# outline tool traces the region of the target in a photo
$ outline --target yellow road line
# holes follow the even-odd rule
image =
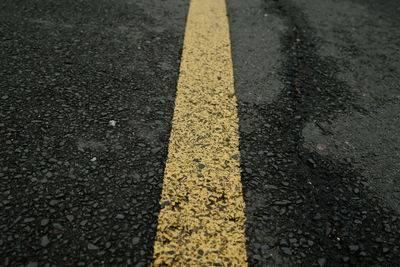
[[[237,266],[247,266],[244,225],[245,224],[244,205],[240,176],[237,104],[234,89],[228,20],[226,11],[225,0],[192,0],[188,14],[176,101],[161,199],[161,209],[158,220],[157,233],[154,248],[154,266]]]

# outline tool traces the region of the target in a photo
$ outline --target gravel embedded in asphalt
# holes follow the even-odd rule
[[[151,262],[158,210],[172,203],[159,201],[177,82],[188,1],[98,0],[25,1],[3,0],[0,4],[0,248],[0,266],[102,265],[109,266],[147,266]],[[241,159],[247,221],[247,247],[250,266],[396,266],[400,261],[399,174],[397,149],[400,142],[396,134],[399,114],[399,5],[397,0],[326,0],[323,4],[317,0],[233,0],[228,3],[236,88],[239,104],[241,155],[232,155],[233,160]],[[208,166],[199,161],[198,168],[207,170]],[[198,249],[199,257],[206,252]]]
[[[361,174],[361,170],[351,163],[355,160],[344,157],[333,157],[329,152],[320,153],[304,145],[303,129],[311,123],[317,125],[325,136],[333,135],[326,126],[345,115],[357,114],[360,106],[360,95],[349,88],[349,82],[345,77],[337,78],[344,67],[340,62],[343,49],[355,49],[340,33],[340,28],[334,31],[336,35],[316,36],[315,27],[323,27],[326,20],[322,14],[331,12],[334,8],[339,12],[350,5],[352,1],[329,1],[323,4],[319,1],[303,1],[299,3],[290,0],[264,1],[253,0],[250,4],[233,0],[229,4],[231,27],[233,59],[238,80],[236,90],[238,96],[241,134],[241,156],[243,171],[242,176],[246,205],[249,262],[251,266],[394,266],[400,262],[400,238],[399,215],[384,198],[376,187],[370,187],[370,177]],[[272,63],[272,68],[263,75],[276,80],[272,82],[282,88],[279,94],[274,93],[269,99],[262,96],[271,89],[264,84],[265,92],[251,91],[253,84],[241,81],[241,75],[249,75],[253,67],[246,64],[248,59],[257,54],[259,47],[263,47],[267,55],[264,59]],[[352,21],[349,17],[332,16],[327,27],[337,24],[339,28],[344,27],[341,23]],[[327,43],[331,45],[341,45],[339,50],[331,51],[330,57],[322,56],[320,48]],[[258,43],[262,38],[256,29],[263,28],[273,29],[264,45]],[[379,153],[379,146],[372,146],[355,156],[365,157],[365,153]],[[377,101],[394,102],[393,89],[386,90],[387,96]],[[242,36],[248,36],[256,46],[243,47]],[[392,33],[392,28],[380,30],[389,37]],[[377,104],[364,102],[366,106],[373,110]],[[368,57],[368,64],[376,64],[376,58]],[[391,162],[394,154],[388,152],[386,161]],[[380,122],[386,127],[391,121],[386,119]],[[385,142],[387,146],[400,144],[394,139],[394,143]],[[363,77],[366,72],[358,72],[354,74]],[[367,137],[360,135],[366,143]],[[386,110],[390,111],[390,106],[385,106]],[[258,79],[259,72],[253,78]],[[251,73],[246,79],[252,79]],[[354,126],[358,121],[351,121]],[[349,131],[348,135],[357,134]],[[311,18],[315,24],[310,25]],[[250,99],[249,92],[254,94]]]
[[[7,1],[0,2],[0,85],[1,89],[0,136],[1,177],[0,184],[0,237],[1,243],[0,266],[42,266],[46,264],[82,266],[89,265],[127,265],[140,262],[147,265],[151,260],[161,186],[180,59],[185,18],[188,1],[111,1]]]

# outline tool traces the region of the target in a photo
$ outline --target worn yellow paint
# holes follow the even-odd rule
[[[157,233],[154,248],[154,266],[223,266],[247,266],[244,205],[240,175],[238,123],[237,104],[234,88],[229,31],[225,0],[191,0],[187,21],[177,93],[161,200],[161,209],[158,220]]]

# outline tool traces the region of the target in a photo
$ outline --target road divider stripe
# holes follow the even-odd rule
[[[237,101],[235,96],[228,21],[225,0],[191,0],[185,33],[175,106],[161,198],[160,202],[161,208],[158,219],[157,233],[154,245],[154,266],[247,266],[244,203],[242,191],[239,148]]]

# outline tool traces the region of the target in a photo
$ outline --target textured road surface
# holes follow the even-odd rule
[[[347,0],[307,1],[276,0],[270,1],[229,1],[234,64],[236,68],[236,90],[238,98],[241,129],[242,177],[247,208],[247,228],[249,261],[252,266],[398,266],[400,262],[400,220],[399,216],[400,142],[397,132],[400,127],[400,44],[399,17],[400,3],[396,1],[351,1]]]
[[[245,224],[245,206],[241,181],[237,101],[235,95],[228,19],[225,0],[192,0],[188,13],[172,124],[160,203],[161,207],[157,223],[157,232],[154,248],[154,266],[246,266],[247,262]]]
[[[2,0],[0,7],[0,266],[148,266],[151,261],[168,143],[186,18],[189,1],[121,0],[51,1]],[[397,133],[400,127],[400,3],[395,0],[276,0],[230,0],[228,6],[236,89],[239,106],[242,181],[246,204],[248,261],[250,266],[398,266],[400,262],[400,139]]]
[[[32,266],[49,264],[78,266],[93,265],[147,265],[151,259],[163,173],[173,108],[187,6],[187,2],[177,1],[160,2],[156,1],[11,1],[0,2],[0,24],[1,150],[1,211],[0,224],[1,266],[27,265]]]

